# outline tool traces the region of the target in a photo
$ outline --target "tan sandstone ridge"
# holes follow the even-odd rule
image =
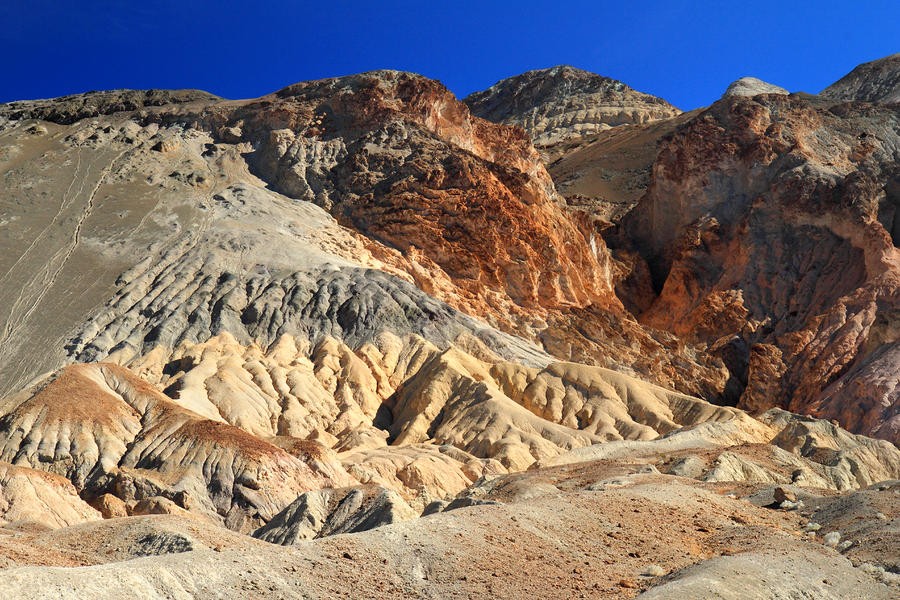
[[[125,368],[109,363],[70,366],[2,402],[0,459],[62,475],[73,482],[80,493],[108,515],[116,512],[109,494],[122,500],[127,514],[189,511],[209,521],[240,531],[267,521],[302,491],[361,483],[376,485],[393,491],[420,511],[431,501],[450,498],[481,477],[520,470],[574,449],[612,440],[650,440],[683,427],[709,421],[727,423],[755,441],[767,441],[773,434],[736,409],[715,406],[600,367],[554,362],[540,369],[502,360],[476,341],[463,339],[444,351],[415,335],[402,339],[387,333],[356,351],[328,337],[314,346],[286,335],[266,351],[255,345],[245,348],[225,333],[198,345],[181,344],[172,356],[152,353],[130,361],[130,366],[159,386],[155,387]]]
[[[126,368],[112,364],[74,365],[2,403],[3,459],[22,465],[5,467],[0,551],[8,568],[0,572],[0,588],[27,597],[53,592],[68,597],[186,593],[211,598],[224,590],[249,591],[261,597],[520,596],[583,592],[608,599],[676,590],[707,591],[710,579],[725,599],[745,597],[747,585],[787,598],[813,588],[819,598],[892,598],[897,536],[884,537],[881,518],[895,522],[900,506],[891,483],[876,483],[900,477],[900,451],[891,443],[850,434],[825,421],[774,410],[757,419],[593,366],[553,363],[544,368],[525,367],[491,356],[473,341],[441,352],[419,338],[382,338],[381,346],[354,351],[326,339],[316,349],[285,337],[266,352],[222,336],[195,347],[182,346],[180,368],[156,369],[149,355],[133,363],[146,376],[156,378],[173,395],[169,398]],[[808,521],[850,535],[851,546],[838,551],[827,544],[823,533],[806,533]],[[732,581],[733,571],[765,564],[766,580]],[[778,510],[777,489],[787,490],[808,507]],[[354,422],[349,416],[315,419],[309,413],[355,415],[361,422],[340,432],[329,424]],[[223,529],[223,526],[292,548],[277,548]],[[22,568],[28,565],[95,566],[88,569]],[[384,393],[381,413],[366,411]],[[522,576],[526,567],[542,577]]]

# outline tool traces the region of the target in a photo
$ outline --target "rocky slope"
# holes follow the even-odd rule
[[[900,102],[900,52],[881,59],[859,65],[845,76],[821,92],[821,95],[837,100],[893,103]]]
[[[749,98],[725,98],[662,141],[648,192],[621,223],[617,238],[647,261],[647,270],[635,270],[630,305],[639,308],[642,323],[673,332],[683,340],[699,342],[724,359],[740,386],[740,406],[759,411],[774,405],[835,419],[855,431],[897,441],[896,304],[900,270],[900,252],[897,247],[895,182],[900,144],[898,114],[890,107],[847,105],[800,96],[762,95]]]
[[[84,598],[108,598],[116,594],[217,596],[226,591],[262,597],[341,597],[351,588],[356,597],[502,597],[564,595],[615,598],[717,595],[727,599],[746,598],[748,588],[755,595],[781,599],[812,595],[817,598],[895,598],[899,578],[895,573],[898,504],[895,481],[845,494],[752,481],[702,481],[659,473],[634,458],[621,461],[590,461],[528,471],[478,483],[440,513],[355,534],[328,537],[286,548],[239,536],[181,516],[165,515],[96,521],[54,531],[1,531],[0,548],[17,559],[0,573],[0,589],[28,598],[53,594]],[[796,510],[779,509],[772,497],[779,494],[795,494],[805,502]],[[85,565],[74,569],[51,568],[51,564]],[[523,571],[539,572],[541,577],[523,577]]]
[[[537,146],[551,145],[572,138],[582,137],[624,124],[638,124],[677,116],[680,111],[662,99],[633,90],[622,82],[568,66],[557,66],[552,68],[531,71],[499,81],[489,89],[469,95],[464,100],[474,115],[493,122],[519,126],[527,132]]]
[[[298,335],[314,343],[329,335],[358,348],[383,330],[402,335],[413,332],[444,348],[464,332],[479,337],[503,356],[537,365],[549,360],[540,349],[496,332],[450,306],[531,340],[557,358],[615,368],[688,393],[718,398],[728,375],[722,363],[641,326],[623,310],[613,288],[624,267],[610,258],[593,215],[570,212],[560,200],[536,152],[522,132],[477,119],[441,85],[410,73],[380,72],[300,84],[251,102],[202,99],[122,111],[113,91],[103,102],[75,101],[20,103],[2,109],[6,177],[10,189],[4,278],[3,385],[7,393],[71,360],[94,361],[115,355],[172,352],[180,342],[201,342],[225,330],[243,344],[271,345],[283,334]],[[44,119],[68,123],[82,114],[84,104],[98,115],[64,126]]]
[[[255,100],[229,101],[196,91],[115,91],[0,106],[0,172],[7,192],[0,200],[0,550],[0,591],[22,597],[192,596],[337,597],[352,589],[358,597],[747,597],[891,598],[898,592],[898,327],[898,116],[894,106],[785,93],[728,94],[713,106],[686,114],[601,77],[562,68],[522,75],[492,88],[481,105],[544,115],[530,124],[558,141],[537,151],[523,130],[480,119],[437,82],[390,70],[298,84]]]

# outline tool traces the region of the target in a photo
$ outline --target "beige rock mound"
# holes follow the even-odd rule
[[[900,478],[900,451],[893,443],[852,434],[827,421],[795,415],[779,409],[771,409],[756,420],[743,413],[725,422],[708,421],[695,426],[685,427],[653,440],[640,442],[618,441],[577,449],[540,462],[540,466],[559,466],[591,461],[619,461],[644,466],[651,465],[662,472],[710,482],[741,482],[794,484],[811,488],[844,491],[864,488],[877,482]]]
[[[95,496],[109,492],[130,503],[158,496],[213,521],[237,530],[246,530],[267,520],[304,491],[330,485],[345,485],[352,481],[337,464],[333,472],[341,475],[332,479],[279,448],[224,423],[212,421],[182,407],[122,367],[110,364],[73,365],[4,402],[0,428],[3,432],[0,459],[64,476],[84,495]]]
[[[778,86],[763,81],[753,77],[743,77],[731,83],[726,90],[722,97],[737,96],[754,96],[760,94],[788,94],[788,91]]]
[[[355,351],[331,338],[312,346],[286,335],[266,351],[254,345],[245,348],[225,334],[202,344],[180,346],[164,372],[152,353],[128,364],[174,395],[176,402],[211,419],[224,421],[260,437],[281,435],[318,440],[337,451],[346,452],[423,443],[450,444],[476,458],[497,460],[507,469],[524,469],[534,462],[577,447],[615,439],[650,439],[682,426],[711,420],[726,421],[740,414],[733,409],[714,406],[697,399],[660,388],[607,369],[555,362],[542,369],[503,361],[472,337],[459,337],[459,345],[442,350],[416,336],[400,337],[384,334]]]
[[[449,444],[440,445],[430,444],[410,444],[401,446],[385,446],[349,451],[339,454],[346,471],[361,483],[381,486],[399,493],[402,498],[420,514],[431,501],[450,499],[475,482],[478,478],[507,472],[507,468],[495,459],[478,458]]]
[[[0,525],[31,523],[46,527],[54,528],[65,527],[87,521],[100,519],[98,511],[92,508],[79,497],[74,486],[64,477],[41,471],[0,462]]]

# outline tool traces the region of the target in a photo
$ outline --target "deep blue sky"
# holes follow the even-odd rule
[[[441,80],[460,97],[523,71],[566,63],[625,81],[636,89],[658,95],[687,110],[717,100],[730,81],[749,74],[795,91],[817,92],[860,63],[900,51],[900,1],[854,2],[823,0],[817,2],[767,1],[720,2],[626,1],[488,2],[321,1],[316,2],[148,0],[90,1],[0,0],[0,51],[4,66],[0,84],[0,102],[114,88],[201,88],[229,98],[257,97],[294,82],[382,68],[408,70]]]

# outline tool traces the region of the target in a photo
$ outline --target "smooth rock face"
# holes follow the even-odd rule
[[[24,522],[28,522],[51,528],[64,527],[86,521],[100,519],[100,514],[79,498],[75,488],[66,478],[42,471],[12,465],[8,463],[0,463],[0,523],[6,525]]]
[[[731,83],[726,90],[722,97],[741,96],[755,96],[759,94],[778,94],[787,95],[789,92],[783,88],[768,83],[753,77],[743,77]]]
[[[900,52],[877,60],[859,65],[845,76],[821,92],[822,96],[843,101],[857,101],[891,103],[900,102]]]
[[[530,71],[501,81],[485,91],[474,93],[463,99],[474,115],[493,122],[520,126],[529,134],[536,145],[542,146],[592,134],[623,124],[645,123],[678,115],[681,111],[659,98],[638,92],[618,81],[568,66],[558,66],[548,69]]]

